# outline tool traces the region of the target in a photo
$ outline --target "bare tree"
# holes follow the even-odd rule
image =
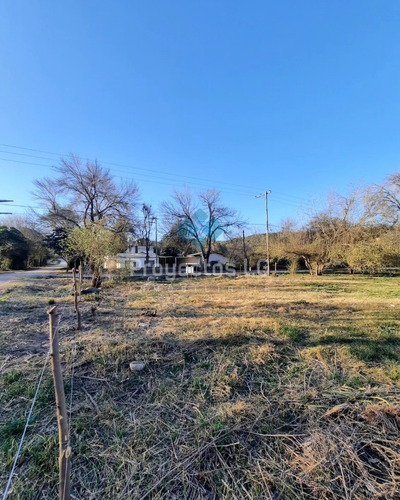
[[[382,186],[376,185],[372,186],[366,191],[365,202],[368,209],[370,218],[378,222],[387,223],[393,225],[399,223],[400,213],[400,172],[389,175]]]
[[[53,169],[59,174],[55,179],[46,178],[35,181],[36,190],[34,194],[47,211],[40,218],[53,229],[61,227],[69,230],[88,226],[106,220],[108,227],[119,232],[127,231],[133,224],[133,211],[135,207],[138,195],[138,187],[132,183],[128,183],[117,185],[108,170],[101,167],[96,161],[92,162],[87,161],[84,165],[78,156],[72,154],[67,158],[62,159],[61,164]]]
[[[356,235],[352,228],[362,224],[357,191],[346,198],[332,193],[328,198],[328,205],[324,210],[313,215],[305,226],[296,230],[294,224],[284,225],[279,239],[282,255],[290,260],[302,259],[311,274],[321,275],[326,265],[335,263],[339,260],[343,260],[346,251],[346,247]]]
[[[195,199],[190,192],[187,188],[184,192],[174,191],[172,202],[164,202],[162,207],[166,219],[170,227],[179,222],[178,229],[179,234],[188,240],[194,242],[201,252],[204,266],[208,265],[209,259],[213,245],[219,236],[228,236],[231,231],[240,227],[243,225],[238,216],[236,210],[230,208],[222,205],[219,192],[214,189],[208,190],[199,194]]]
[[[179,232],[179,222],[177,222],[171,226],[166,224],[165,232],[162,239],[160,243],[161,254],[167,256],[172,256],[187,255],[187,254],[195,251],[195,247],[191,239],[187,239],[182,236]]]

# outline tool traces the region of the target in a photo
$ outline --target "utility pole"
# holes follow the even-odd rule
[[[243,247],[244,265],[244,272],[248,271],[247,270],[247,257],[245,241],[245,232],[243,229],[242,234]]]
[[[157,268],[157,264],[158,248],[158,232],[157,221],[157,217],[154,216],[153,219],[155,222],[155,238],[156,256],[155,265]]]
[[[271,192],[271,190],[266,190],[265,192],[255,197],[256,198],[265,197],[266,222],[266,237],[267,257],[267,276],[270,276],[270,262],[269,241],[269,230],[268,209],[268,196]]]

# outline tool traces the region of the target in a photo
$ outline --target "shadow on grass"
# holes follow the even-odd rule
[[[396,361],[400,360],[400,349],[399,351],[400,342],[399,338],[392,337],[374,340],[360,336],[343,337],[332,335],[326,335],[319,340],[319,341],[308,343],[308,346],[333,345],[344,346],[348,346],[350,354],[360,360],[366,362],[381,362],[387,360],[392,361]]]

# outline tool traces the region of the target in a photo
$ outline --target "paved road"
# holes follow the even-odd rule
[[[66,263],[60,258],[57,263],[27,271],[15,271],[0,273],[0,286],[8,282],[25,278],[40,277],[50,275],[55,273],[62,269],[66,269]]]

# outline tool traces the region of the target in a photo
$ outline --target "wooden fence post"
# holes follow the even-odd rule
[[[77,315],[77,330],[81,330],[81,317],[79,308],[78,303],[78,291],[76,275],[76,268],[74,264],[73,273],[73,278],[74,298],[74,305],[75,311]]]
[[[81,294],[83,281],[83,266],[82,261],[80,261],[79,270],[79,294]]]
[[[59,500],[70,500],[70,458],[71,450],[68,443],[69,439],[68,425],[66,404],[63,381],[60,359],[59,348],[58,317],[55,311],[56,305],[48,311],[49,318],[50,352],[54,385],[57,411],[57,419],[59,435]]]

